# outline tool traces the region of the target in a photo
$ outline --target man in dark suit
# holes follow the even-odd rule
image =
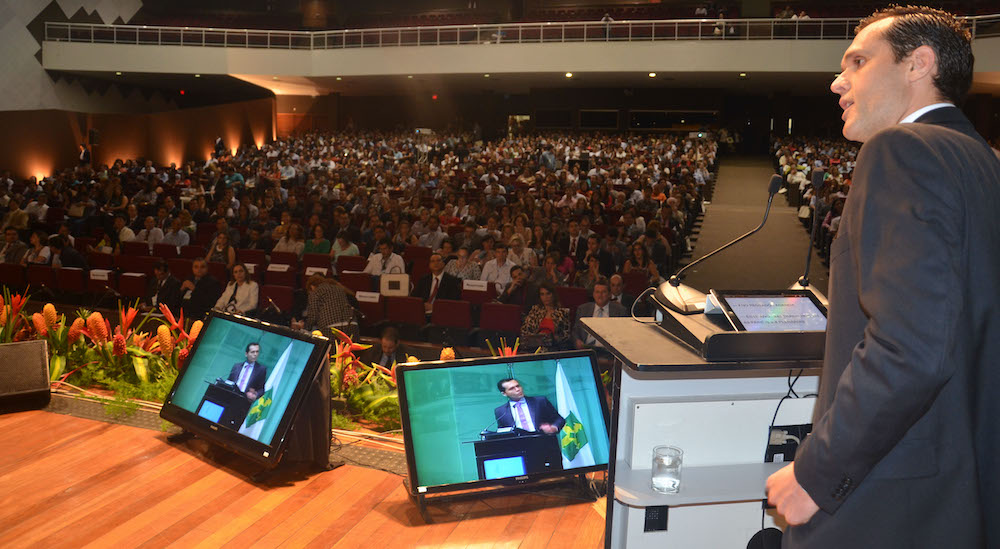
[[[586,332],[581,323],[581,319],[595,317],[624,317],[629,316],[629,312],[620,304],[610,300],[611,294],[609,280],[601,276],[594,284],[593,295],[594,301],[582,304],[577,309],[576,320],[573,330],[575,347],[579,349],[601,347],[600,342],[596,341],[594,337]]]
[[[19,234],[17,229],[12,227],[8,227],[4,229],[5,240],[3,245],[0,249],[0,262],[12,264],[20,264],[22,258],[28,250],[28,245],[19,239]]]
[[[615,272],[615,265],[613,257],[609,252],[600,247],[600,237],[596,234],[592,234],[587,237],[587,247],[584,256],[584,260],[581,266],[586,265],[586,258],[592,255],[598,258],[599,262],[599,271],[602,276],[609,277]]]
[[[438,299],[457,300],[461,299],[462,281],[457,277],[444,272],[445,263],[441,253],[432,253],[429,259],[429,266],[430,272],[422,277],[416,284],[412,296],[423,299],[427,314],[432,313],[434,301]]]
[[[264,389],[267,379],[267,368],[257,361],[260,351],[260,345],[256,342],[250,342],[245,348],[246,359],[233,365],[228,379],[236,383],[238,389],[245,394],[246,398],[252,402],[264,393]]]
[[[624,281],[622,275],[616,273],[609,278],[610,294],[610,301],[621,304],[627,311],[631,311],[632,306],[635,301],[636,297],[626,293]],[[644,315],[636,315],[640,316]]]
[[[375,364],[390,368],[393,364],[402,364],[406,362],[407,358],[407,354],[404,347],[399,344],[399,334],[398,329],[392,326],[388,326],[382,330],[379,342],[363,352],[359,359],[366,364]]]
[[[147,288],[146,299],[149,306],[153,309],[157,309],[160,304],[166,305],[171,311],[175,313],[179,310],[181,302],[181,282],[171,274],[168,264],[165,260],[160,259],[153,265],[153,272],[154,276],[150,281]]]
[[[928,8],[891,7],[864,20],[842,60],[843,71],[830,88],[841,97],[845,138],[863,142],[837,237],[831,248],[830,303],[823,372],[810,435],[796,451],[795,461],[767,479],[768,498],[791,525],[783,539],[784,547],[1000,547],[999,401],[1000,303],[1000,223],[1000,162],[955,104],[961,103],[971,84],[973,60],[969,34],[950,14]]]
[[[501,393],[508,398],[508,402],[494,409],[497,428],[514,427],[533,432],[542,432],[548,434],[556,434],[562,429],[566,422],[547,398],[542,396],[534,397],[525,397],[518,379],[506,378],[498,381],[497,386]]]
[[[519,305],[522,309],[522,314],[527,311],[534,305],[538,303],[538,287],[528,279],[528,270],[522,266],[514,265],[510,269],[511,277],[511,281],[496,299],[502,303]]]
[[[564,236],[559,245],[559,248],[564,257],[569,256],[577,266],[582,265],[587,247],[587,239],[580,233],[578,221],[574,220],[570,220],[568,224],[568,233]]]
[[[181,304],[185,317],[192,320],[201,320],[214,305],[222,293],[223,289],[220,282],[207,273],[207,264],[203,258],[194,259],[192,266],[192,276],[186,279],[181,285]]]

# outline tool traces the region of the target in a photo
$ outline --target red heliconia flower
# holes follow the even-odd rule
[[[39,313],[34,313],[32,316],[32,322],[34,326],[35,330],[39,336],[44,337],[48,337],[48,329],[44,317]]]
[[[13,340],[17,342],[26,340],[28,336],[28,332],[26,327],[17,331],[13,339]]]
[[[189,355],[189,348],[183,348],[179,350],[178,357],[178,368],[182,368],[186,360]]]
[[[113,355],[118,356],[123,356],[127,353],[126,342],[125,338],[122,334],[118,333],[112,338],[113,344],[112,351]]]
[[[21,310],[26,303],[28,299],[24,296],[16,294],[11,297],[12,314],[15,316],[20,313]]]

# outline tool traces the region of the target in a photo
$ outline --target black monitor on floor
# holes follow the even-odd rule
[[[285,446],[292,423],[329,353],[329,341],[324,338],[234,315],[212,312],[206,322],[161,410],[161,417],[201,437],[237,452],[270,467],[277,463]]]
[[[606,397],[593,351],[587,350],[506,357],[492,357],[405,365],[399,369],[399,397],[411,491],[417,495],[499,484],[518,484],[559,476],[570,476],[607,468],[609,452],[609,417]]]

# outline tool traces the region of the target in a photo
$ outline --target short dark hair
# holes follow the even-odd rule
[[[504,389],[503,384],[512,381],[517,381],[516,378],[506,378],[499,380],[497,383],[497,387],[499,391],[503,393]]]
[[[597,279],[593,284],[594,287],[601,285],[608,287],[610,290],[610,284],[609,279],[603,276],[601,276],[597,278]]]
[[[380,338],[387,338],[394,342],[398,342],[399,338],[399,332],[397,328],[393,326],[388,326],[382,330]]]
[[[249,351],[250,347],[254,346],[258,346],[258,350],[260,347],[260,343],[258,342],[251,342],[246,345],[245,349],[245,353]]]
[[[163,272],[169,272],[169,265],[167,261],[163,259],[158,259],[153,265],[153,269]]]
[[[974,59],[971,46],[971,34],[955,16],[945,11],[923,6],[891,6],[862,19],[855,31],[856,34],[869,25],[881,20],[893,18],[883,35],[893,51],[895,62],[899,63],[917,48],[926,44],[933,50],[937,59],[938,73],[933,79],[933,83],[943,98],[958,105],[964,101],[972,83]]]

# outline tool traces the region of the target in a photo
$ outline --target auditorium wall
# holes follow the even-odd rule
[[[222,136],[227,147],[235,148],[242,144],[254,143],[260,145],[273,138],[275,112],[273,98],[206,107],[168,111],[151,114],[93,114],[56,110],[29,110],[0,112],[0,127],[11,129],[0,134],[0,170],[9,170],[18,177],[47,176],[56,170],[75,166],[78,162],[78,144],[86,140],[89,127],[98,130],[100,144],[92,149],[95,164],[112,164],[116,158],[148,158],[162,165],[190,160],[205,161],[210,154],[216,137]]]

